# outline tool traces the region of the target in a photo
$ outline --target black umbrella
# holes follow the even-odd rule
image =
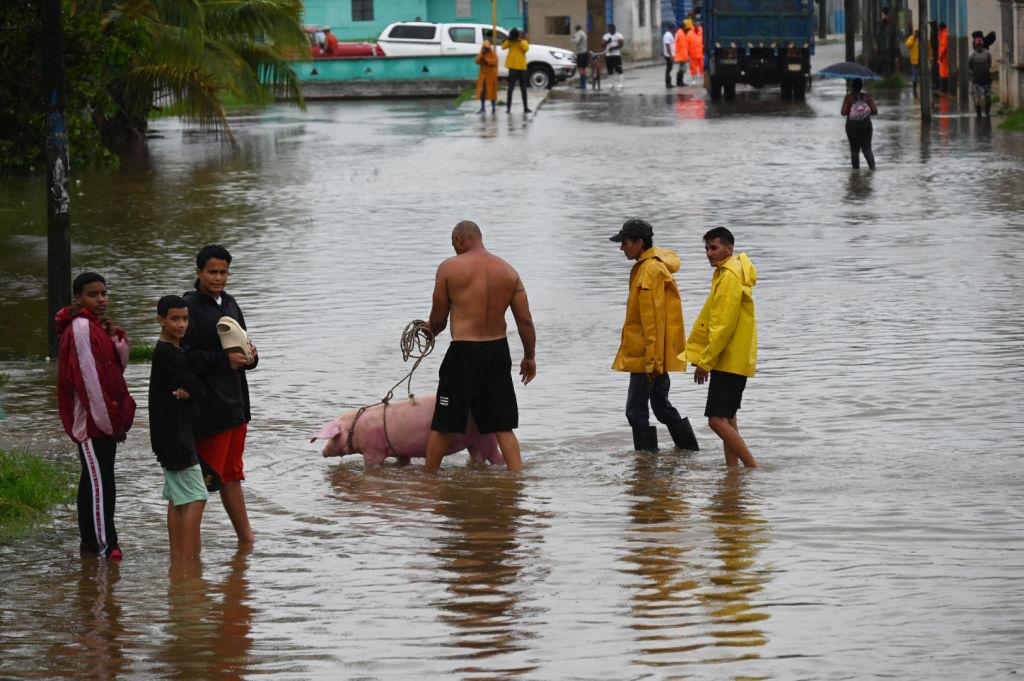
[[[840,62],[827,67],[818,72],[817,76],[829,78],[858,79],[871,80],[881,80],[881,77],[870,69],[860,64],[852,62]]]

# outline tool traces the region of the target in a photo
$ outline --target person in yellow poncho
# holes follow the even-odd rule
[[[508,86],[506,108],[506,112],[510,114],[514,88],[518,82],[523,102],[524,113],[532,113],[528,106],[527,93],[527,52],[529,48],[529,43],[520,33],[518,29],[514,28],[509,33],[507,40],[503,41],[501,48],[507,50],[505,65],[508,71]]]
[[[699,447],[688,419],[682,417],[669,401],[670,371],[686,371],[686,360],[679,355],[686,348],[681,299],[673,274],[679,269],[680,261],[675,252],[653,246],[653,227],[641,219],[629,219],[610,240],[621,243],[620,248],[628,259],[637,261],[630,273],[629,293],[620,346],[611,369],[631,373],[625,414],[633,432],[634,448],[638,451],[658,451],[656,427],[649,425],[648,402],[657,419],[666,425],[677,448],[697,451]]]
[[[475,60],[479,67],[479,73],[476,85],[475,97],[480,100],[480,108],[478,114],[485,114],[485,101],[489,100],[491,104],[491,113],[495,114],[498,84],[498,57],[489,40],[484,40],[480,51]]]
[[[733,467],[741,461],[746,467],[758,467],[757,463],[739,432],[736,416],[748,377],[754,377],[757,349],[756,324],[752,291],[758,276],[746,253],[733,254],[734,237],[726,227],[717,227],[704,234],[705,250],[710,263],[714,268],[711,290],[686,342],[685,352],[679,355],[679,359],[688,361],[695,366],[694,382],[701,385],[710,377],[705,414],[712,430],[723,440],[726,464]]]
[[[919,30],[915,30],[912,35],[908,37],[905,43],[909,51],[911,68],[912,90],[913,97],[918,95],[917,91],[920,74],[920,60],[925,44],[921,42]],[[928,44],[928,56],[929,62],[933,57],[933,52],[930,44]]]

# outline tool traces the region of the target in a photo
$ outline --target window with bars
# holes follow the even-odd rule
[[[374,21],[373,0],[352,0],[352,21]]]
[[[646,24],[646,4],[644,0],[640,0],[638,4],[638,27],[644,27]]]
[[[472,17],[472,0],[456,0],[455,15],[458,18],[468,18]]]

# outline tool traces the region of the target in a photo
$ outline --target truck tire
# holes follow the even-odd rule
[[[787,76],[783,76],[780,86],[780,92],[782,100],[790,100],[793,96],[793,81]]]
[[[711,74],[709,82],[709,92],[711,101],[720,101],[722,97],[722,83],[720,78]]]
[[[535,64],[528,67],[528,82],[530,87],[548,89],[552,87],[554,83],[554,73],[547,65],[539,64]]]
[[[805,80],[802,76],[793,80],[793,100],[805,100],[806,84]]]
[[[723,85],[724,93],[724,99],[727,101],[731,101],[735,100],[736,92],[736,83],[733,81],[728,81]]]

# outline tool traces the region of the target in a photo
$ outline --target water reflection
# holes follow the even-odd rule
[[[675,98],[674,106],[677,118],[682,119],[704,119],[706,114],[706,99],[702,96],[693,97],[685,96],[679,96]]]
[[[848,176],[844,201],[847,203],[860,203],[872,198],[875,171],[864,169],[851,169]]]
[[[680,654],[704,646],[695,636],[694,627],[700,623],[693,610],[700,603],[695,594],[699,586],[696,576],[702,571],[701,560],[694,555],[690,504],[686,501],[685,472],[681,459],[674,455],[662,458],[657,454],[638,453],[634,461],[633,474],[627,485],[627,491],[632,500],[628,514],[633,524],[627,537],[630,548],[625,561],[633,566],[631,571],[643,579],[632,598],[631,611],[635,621],[631,626],[637,633],[641,656],[635,663],[646,666],[657,667],[685,663],[678,658]]]
[[[70,678],[115,679],[129,671],[129,666],[124,649],[124,643],[128,635],[122,621],[122,606],[115,592],[115,587],[121,578],[119,566],[89,557],[83,557],[76,579],[76,590],[73,608],[68,614],[69,626],[74,630],[73,643],[51,647],[48,657],[52,660],[62,660],[60,664],[49,668],[47,672]]]
[[[161,677],[186,680],[197,679],[243,679],[249,673],[253,609],[250,603],[250,588],[246,574],[250,558],[250,549],[240,549],[227,564],[228,571],[221,582],[212,584],[204,575],[204,566],[200,560],[174,561],[169,570],[167,587],[168,615],[164,631],[165,641],[156,658]]]
[[[519,478],[505,475],[482,475],[478,477],[459,476],[437,480],[435,514],[439,516],[444,533],[437,537],[437,547],[431,554],[440,562],[439,582],[445,585],[449,596],[435,605],[441,612],[441,620],[455,628],[451,644],[462,651],[454,654],[455,659],[465,661],[464,665],[454,670],[465,678],[494,678],[499,670],[501,678],[512,678],[529,672],[535,668],[531,666],[501,669],[480,666],[485,659],[525,650],[525,632],[521,630],[520,577],[522,562],[518,533],[524,512],[521,507],[523,484]]]
[[[709,575],[713,588],[702,593],[702,599],[710,610],[711,635],[717,639],[717,646],[728,648],[751,648],[767,645],[767,636],[760,624],[771,617],[754,600],[755,595],[764,589],[768,579],[768,573],[759,565],[758,556],[768,540],[766,521],[760,518],[755,505],[746,493],[745,488],[749,477],[743,470],[729,469],[718,484],[707,511],[717,543],[711,551],[721,565]],[[740,657],[749,658],[757,657],[756,653],[743,653]]]

